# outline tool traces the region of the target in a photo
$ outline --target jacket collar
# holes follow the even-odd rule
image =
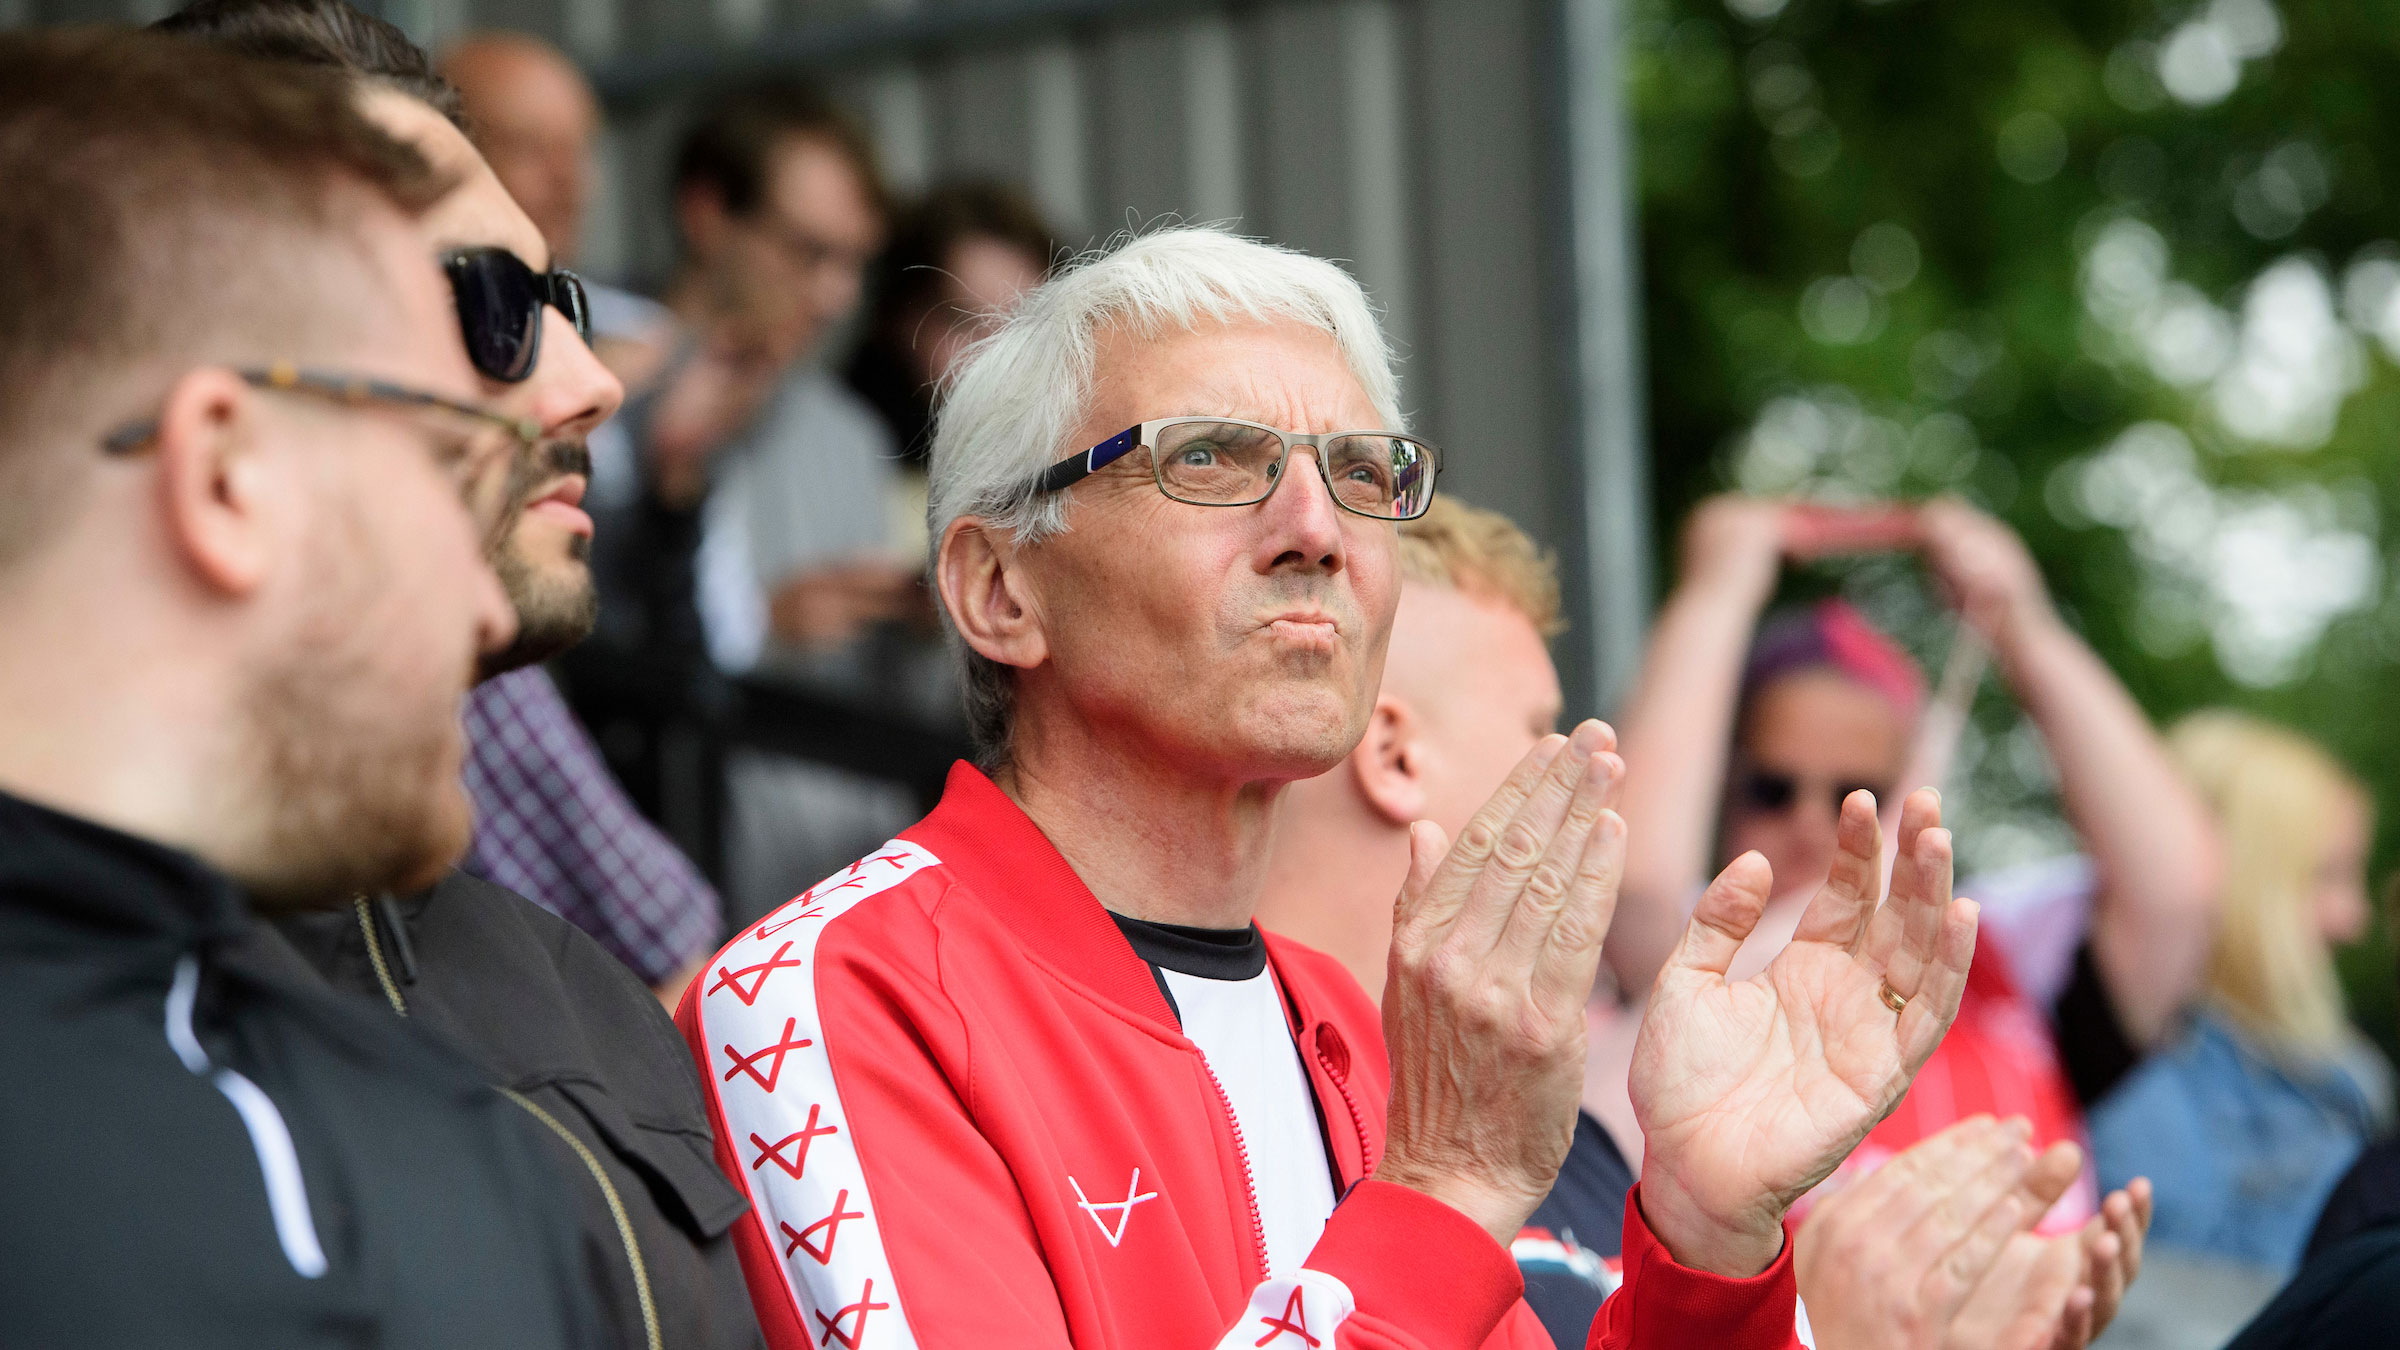
[[[0,903],[83,926],[107,929],[126,936],[168,935],[184,943],[224,940],[239,935],[249,920],[247,901],[229,878],[191,854],[2,792],[0,796]]]
[[[927,849],[1017,936],[1045,959],[1130,1014],[1178,1035],[1178,1025],[1146,964],[1138,957],[1111,917],[1039,827],[985,775],[964,761],[954,764],[937,808],[901,837]]]

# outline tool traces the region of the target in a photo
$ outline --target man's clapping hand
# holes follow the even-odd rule
[[[1757,977],[1729,983],[1727,967],[1763,912],[1774,878],[1755,853],[1735,859],[1703,893],[1680,945],[1658,976],[1634,1052],[1629,1090],[1647,1144],[1640,1189],[1644,1218],[1683,1265],[1741,1278],[1770,1266],[1782,1247],[1782,1216],[1800,1195],[1826,1177],[1892,1108],[1956,1016],[1974,946],[1977,907],[1951,897],[1951,849],[1936,793],[1923,789],[1903,805],[1900,849],[1889,900],[1882,904],[1881,837],[1872,794],[1856,792],[1843,804],[1835,863],[1827,882],[1809,904],[1792,942]]]
[[[1612,809],[1623,771],[1609,727],[1586,721],[1569,738],[1545,737],[1450,846],[1438,826],[1421,822],[1411,830],[1411,868],[1398,902],[1383,1013],[1392,1071],[1387,1152],[1375,1176],[1428,1194],[1473,1219],[1505,1247],[1549,1190],[1571,1144],[1584,1060],[1584,1002],[1594,981],[1623,866],[1626,826]]]

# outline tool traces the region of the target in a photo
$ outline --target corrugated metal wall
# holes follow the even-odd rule
[[[590,67],[611,111],[604,200],[587,242],[586,270],[608,278],[654,280],[672,259],[662,187],[666,155],[693,100],[756,69],[815,71],[869,119],[898,184],[915,188],[955,174],[1002,174],[1025,182],[1071,240],[1090,240],[1166,218],[1220,222],[1349,264],[1383,309],[1403,357],[1403,393],[1422,430],[1451,452],[1444,488],[1510,514],[1569,561],[1569,613],[1586,615],[1574,299],[1556,51],[1558,0],[1285,0],[1275,3],[1138,0],[382,0],[379,10],[430,46],[477,26],[522,28],[556,40]],[[154,17],[172,0],[0,0],[0,24]],[[1595,673],[1587,643],[1569,640],[1559,652],[1572,706],[1589,708]]]

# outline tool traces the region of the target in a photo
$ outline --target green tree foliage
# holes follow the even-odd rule
[[[1650,372],[1662,539],[1701,495],[1728,487],[1847,500],[1958,491],[2011,521],[2034,549],[2063,608],[2161,722],[2204,705],[2234,704],[2286,721],[2332,748],[2374,785],[2387,822],[2400,802],[2399,592],[2386,522],[2400,511],[2400,5],[2375,0],[1635,0],[1630,75],[1639,121]],[[1991,866],[2065,847],[2039,748],[1999,690],[1988,684],[1964,750],[1961,852]],[[1844,588],[1938,665],[1950,627],[1911,566],[1887,559],[1820,570],[1798,586]],[[2389,1040],[2393,951],[2383,937],[2346,958],[2358,1011]]]

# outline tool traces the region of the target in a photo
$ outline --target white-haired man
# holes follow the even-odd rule
[[[1365,728],[1398,598],[1395,525],[1429,504],[1436,452],[1405,434],[1385,347],[1359,287],[1332,265],[1211,231],[1182,229],[1135,240],[1044,285],[963,368],[935,435],[931,484],[938,590],[961,643],[985,772],[960,765],[935,813],[887,846],[741,933],[697,981],[678,1013],[714,1095],[720,1161],[754,1201],[739,1236],[761,1321],[776,1346],[1425,1348],[1546,1345],[1504,1246],[1549,1187],[1571,1134],[1582,1056],[1582,1000],[1596,969],[1624,851],[1612,733],[1596,722],[1541,740],[1451,848],[1438,827],[1420,826],[1399,907],[1382,1018],[1337,963],[1253,927],[1278,792],[1339,762]],[[1710,889],[1650,1015],[1637,1087],[1652,1141],[1627,1222],[1628,1281],[1593,1332],[1598,1344],[1786,1345],[1794,1322],[1781,1213],[1894,1102],[1955,1011],[1974,937],[1973,907],[1948,897],[1948,839],[1924,793],[1910,802],[1893,901],[1880,909],[1875,815],[1863,795],[1846,818],[1844,861],[1787,959],[1756,981],[1729,986],[1722,971],[1765,901],[1766,869],[1745,858]]]

